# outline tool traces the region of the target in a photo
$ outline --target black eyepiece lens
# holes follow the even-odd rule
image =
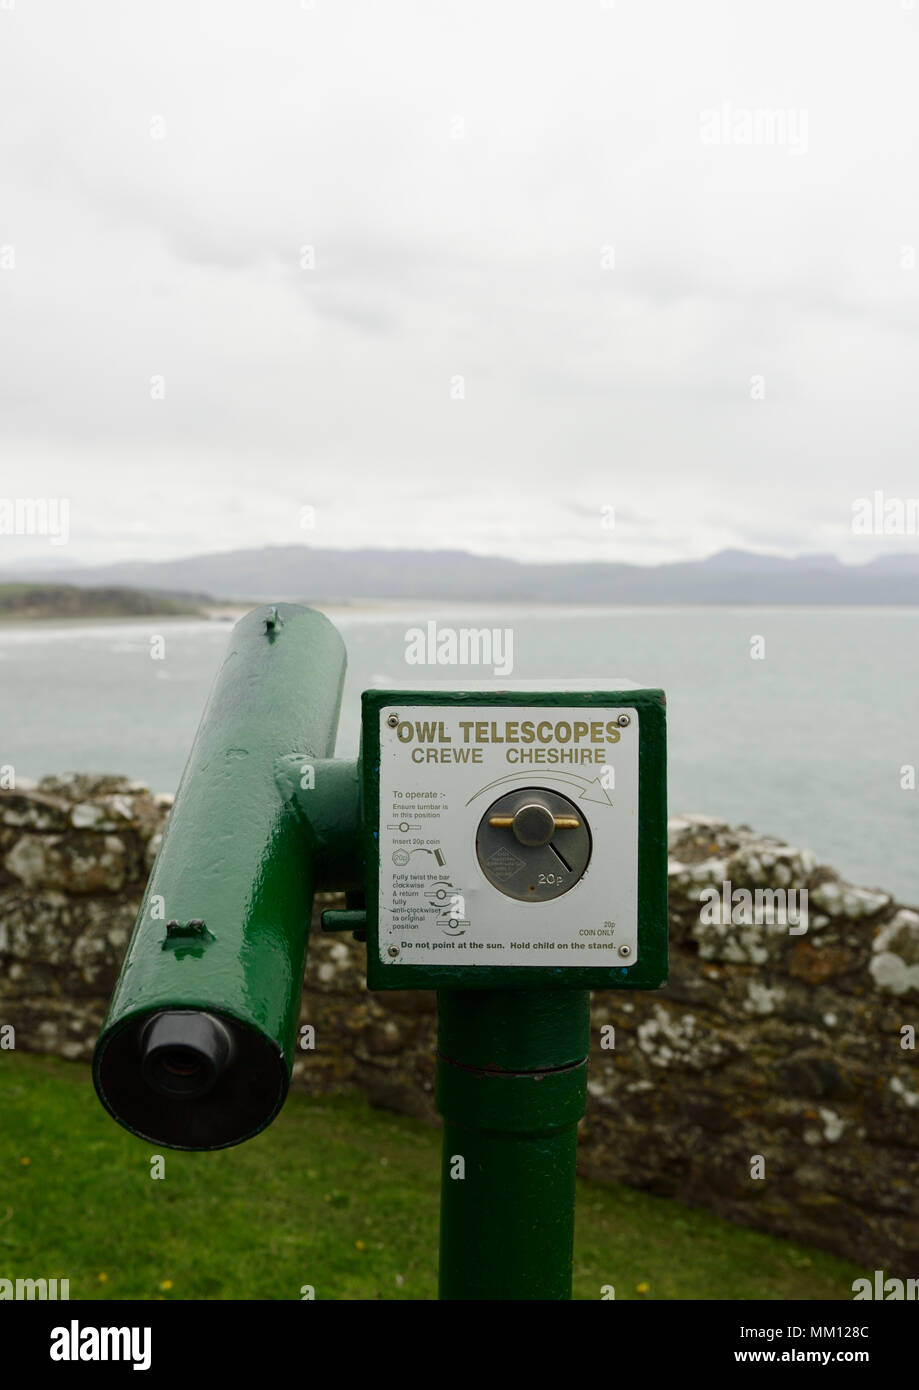
[[[145,1082],[161,1095],[176,1099],[197,1099],[208,1094],[219,1080],[230,1058],[230,1036],[226,1027],[210,1014],[196,1011],[166,1011],[155,1016],[144,1029],[141,1044],[142,1054],[141,1069]]]

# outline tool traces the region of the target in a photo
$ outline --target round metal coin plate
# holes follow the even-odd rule
[[[580,805],[552,790],[529,787],[506,793],[490,806],[479,823],[476,839],[476,852],[481,869],[491,884],[501,892],[520,901],[543,902],[557,898],[575,886],[586,870],[591,855],[591,834]]]

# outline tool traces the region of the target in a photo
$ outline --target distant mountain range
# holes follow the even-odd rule
[[[704,560],[641,566],[619,563],[529,563],[459,551],[360,549],[347,551],[299,545],[233,551],[158,562],[125,562],[99,567],[54,567],[54,582],[90,586],[126,586],[176,595],[210,595],[221,601],[313,600],[318,601],[412,600],[619,604],[919,605],[919,553],[900,553],[875,559],[863,565],[846,565],[830,554],[815,554],[788,558],[727,549]],[[21,568],[0,573],[0,581],[48,578],[48,570]]]

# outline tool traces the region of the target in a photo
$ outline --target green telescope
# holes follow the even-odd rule
[[[95,1053],[94,1080],[102,1102],[118,1121],[147,1141],[182,1149],[218,1149],[251,1138],[277,1115],[288,1089],[314,895],[318,889],[345,892],[346,908],[322,913],[323,931],[350,931],[367,943],[367,983],[371,990],[436,990],[439,1015],[435,1099],[444,1120],[440,1279],[441,1298],[570,1298],[577,1127],[586,1105],[590,989],[657,989],[667,975],[666,737],[664,693],[626,681],[476,682],[364,691],[359,758],[353,763],[333,758],[346,661],[342,637],[324,616],[295,604],[258,607],[237,624],[195,738]]]
[[[141,1137],[176,1148],[211,1149],[234,1144],[259,1132],[281,1108],[288,1086],[314,892],[323,884],[323,845],[293,799],[286,767],[279,767],[279,751],[293,756],[293,764],[314,767],[333,753],[347,656],[339,633],[323,615],[291,604],[253,611],[236,626],[192,747],[96,1051],[93,1075],[100,1098],[116,1119]],[[321,820],[324,777],[312,808]]]

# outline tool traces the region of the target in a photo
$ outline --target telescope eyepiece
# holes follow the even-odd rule
[[[231,1057],[231,1038],[228,1030],[217,1018],[205,1012],[186,1010],[163,1011],[153,1016],[144,1028],[141,1037],[141,1072],[146,1084],[161,1095],[177,1100],[196,1100],[206,1095],[212,1090],[223,1073]]]
[[[263,1129],[283,1103],[289,1079],[283,1051],[256,1030],[215,1009],[161,1007],[131,1019],[127,1025],[104,1036],[97,1048],[94,1076],[97,1090],[108,1111],[129,1130],[150,1142],[181,1149],[216,1149],[238,1143]]]

